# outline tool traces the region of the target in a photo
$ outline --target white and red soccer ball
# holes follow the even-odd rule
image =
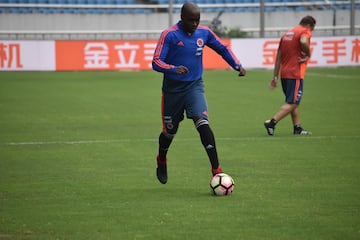
[[[210,184],[211,190],[215,196],[222,196],[229,195],[233,192],[234,188],[234,182],[233,178],[229,175],[224,173],[221,173],[214,175],[210,181]]]

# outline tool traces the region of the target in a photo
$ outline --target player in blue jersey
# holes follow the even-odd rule
[[[200,17],[200,9],[195,3],[187,2],[182,6],[181,13],[181,20],[176,24],[163,31],[158,41],[153,58],[152,65],[154,70],[163,73],[162,98],[162,117],[163,129],[159,137],[159,146],[157,160],[157,168],[156,172],[158,180],[164,185],[167,181],[167,153],[171,143],[176,134],[180,123],[184,118],[184,111],[188,119],[192,119],[198,132],[199,132],[201,141],[206,151],[210,161],[213,175],[222,172],[219,162],[216,148],[214,134],[209,126],[207,104],[204,92],[204,87],[202,78],[203,68],[203,64],[202,60],[204,47],[207,46],[216,51],[231,67],[239,72],[239,76],[245,76],[246,72],[238,60],[234,55],[208,27],[199,25]]]

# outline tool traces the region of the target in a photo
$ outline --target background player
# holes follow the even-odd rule
[[[184,110],[188,119],[192,119],[198,132],[199,132],[201,141],[206,151],[211,164],[213,174],[222,172],[219,162],[216,148],[214,135],[209,125],[207,104],[204,92],[204,87],[202,78],[203,68],[203,50],[205,46],[209,46],[225,59],[225,60],[231,67],[239,72],[239,76],[243,76],[247,73],[238,60],[234,55],[208,27],[199,25],[200,17],[200,9],[195,3],[187,2],[182,6],[181,13],[181,20],[176,24],[163,31],[158,41],[155,51],[152,64],[154,70],[163,73],[162,97],[162,117],[163,129],[159,137],[159,144],[157,160],[157,177],[160,182],[165,184],[168,178],[167,173],[167,153],[170,145],[177,132],[180,123],[184,118]]]
[[[310,43],[311,36],[316,24],[316,20],[311,16],[307,16],[302,18],[299,25],[289,30],[281,37],[278,49],[274,70],[274,76],[269,85],[270,89],[274,89],[277,85],[279,73],[280,72],[282,87],[285,97],[285,104],[280,107],[279,111],[275,114],[271,120],[265,120],[264,125],[267,131],[268,135],[274,135],[275,125],[282,119],[290,113],[291,115],[293,126],[293,134],[298,135],[307,135],[312,133],[303,129],[300,124],[300,119],[299,106],[303,92],[303,81],[307,65],[307,63],[311,56]]]

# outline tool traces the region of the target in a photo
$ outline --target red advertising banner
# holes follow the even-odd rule
[[[0,71],[91,71],[152,70],[151,64],[157,40],[150,40],[88,41],[42,41],[36,40],[32,41],[4,40],[0,40]],[[311,41],[311,49],[312,55],[308,66],[317,67],[360,66],[360,40],[359,36],[340,36],[336,37],[313,37]],[[274,67],[279,39],[223,39],[224,43],[229,46],[244,66],[246,69],[257,68],[266,68],[270,69]],[[230,69],[228,65],[221,57],[208,47],[204,47],[204,69]]]
[[[56,68],[57,71],[65,71],[74,70],[79,71],[102,70],[148,70],[152,69],[151,64],[157,41],[155,40],[123,40],[119,41],[56,41],[55,44]],[[229,68],[228,64],[217,54],[210,48],[206,47],[204,50],[204,67],[207,69],[220,69]],[[225,44],[230,45],[230,40],[222,40]]]

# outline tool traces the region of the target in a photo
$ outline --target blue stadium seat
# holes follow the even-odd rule
[[[113,14],[123,14],[127,12],[127,10],[125,9],[113,8],[115,9],[110,9],[110,12],[108,13]]]
[[[0,8],[1,13],[9,12],[14,13],[33,13],[31,12],[48,14],[55,13],[73,13],[90,14],[94,13],[107,14],[140,13],[152,13],[153,9],[144,9],[140,8],[136,9],[123,9],[93,8],[62,8],[44,7],[40,8],[36,7],[35,8],[31,7],[28,8],[24,7],[14,7],[8,8]],[[78,4],[85,5],[107,5],[112,4],[117,5],[138,4],[136,0],[0,0],[0,3],[17,4],[62,4],[64,5],[69,4],[74,5]],[[221,11],[230,12],[254,12],[259,11],[259,7],[250,7],[224,8],[220,6],[216,8],[203,8],[201,12],[217,12]],[[254,3],[259,4],[259,0],[197,0],[197,4],[220,4],[243,3],[245,4],[250,3]],[[265,11],[269,12],[278,11],[305,11],[309,9],[309,6],[265,6]],[[266,0],[265,4],[268,3],[280,3],[299,2],[302,0]],[[167,5],[170,0],[148,0],[149,3],[156,4]],[[345,3],[338,5],[332,5],[337,9],[350,9],[350,4]],[[186,0],[173,0],[174,4],[183,4]],[[329,9],[329,6],[322,6],[314,7],[319,10]],[[175,8],[174,11],[176,13],[180,12],[180,9]],[[356,9],[360,9],[360,4],[356,4]],[[308,0],[311,2],[318,2],[318,0]]]
[[[123,4],[126,4],[126,1],[124,0],[115,0],[115,2],[113,3],[121,5]]]
[[[27,7],[20,7],[22,8],[18,8],[18,11],[21,13],[32,13],[32,9]]]

